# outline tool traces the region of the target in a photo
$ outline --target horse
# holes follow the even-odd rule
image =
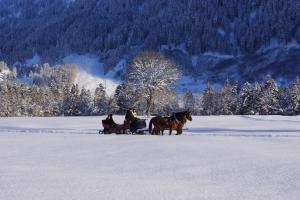
[[[187,121],[187,120],[192,121],[192,115],[191,111],[187,110],[188,111],[178,112],[173,114],[172,116],[168,117],[157,116],[152,118],[149,123],[149,133],[158,135],[161,134],[163,135],[163,133],[165,129],[169,129],[169,135],[171,135],[173,129],[177,131],[176,135],[178,135],[182,134],[182,130],[184,125]],[[152,133],[152,126],[154,126],[153,131]]]

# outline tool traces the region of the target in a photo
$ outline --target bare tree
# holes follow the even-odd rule
[[[175,81],[181,77],[181,72],[178,67],[177,64],[160,53],[150,51],[146,51],[141,53],[135,57],[129,67],[128,74],[128,81],[133,84],[139,96],[146,101],[146,112],[149,117],[155,98],[162,93],[165,89],[171,89],[174,85]]]

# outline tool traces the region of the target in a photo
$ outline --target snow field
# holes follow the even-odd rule
[[[188,130],[181,136],[170,136],[108,135],[94,134],[100,126],[100,121],[103,117],[35,118],[0,118],[0,199],[11,200],[58,200],[63,199],[86,200],[106,199],[110,200],[125,199],[172,199],[189,200],[208,199],[233,200],[248,199],[263,200],[267,199],[278,200],[298,200],[300,188],[300,131],[300,117],[262,116],[213,116],[209,117],[194,117],[193,121],[188,123]],[[116,121],[120,124],[125,117],[116,116]]]

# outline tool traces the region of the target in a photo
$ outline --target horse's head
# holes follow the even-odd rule
[[[185,115],[188,120],[191,121],[192,121],[192,112],[190,110],[186,110],[188,111],[185,111]]]

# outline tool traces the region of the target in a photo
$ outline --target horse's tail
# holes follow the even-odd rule
[[[153,118],[152,118],[149,123],[149,132],[151,135],[152,131]]]

